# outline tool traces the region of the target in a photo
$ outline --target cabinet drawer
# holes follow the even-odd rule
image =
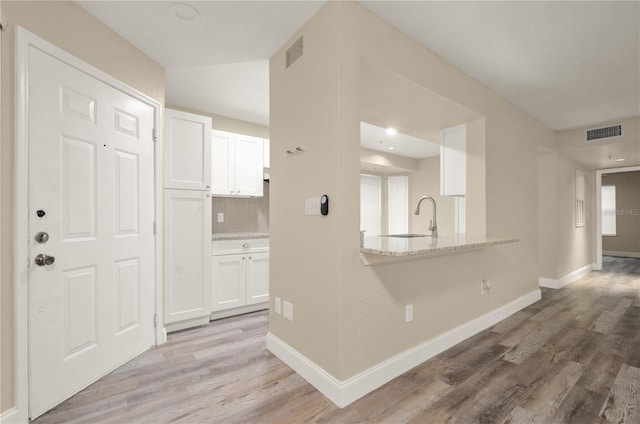
[[[233,240],[216,240],[212,241],[212,255],[222,255],[255,252],[269,252],[269,239],[235,239]]]

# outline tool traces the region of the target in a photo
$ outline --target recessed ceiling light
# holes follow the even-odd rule
[[[188,4],[184,3],[173,3],[169,5],[168,10],[169,14],[173,17],[179,22],[184,23],[195,24],[200,22],[201,17],[199,11],[194,7]]]
[[[618,158],[620,159],[615,159],[615,161],[620,162],[626,160],[623,158]]]
[[[393,146],[391,146],[386,149],[390,150],[394,150],[396,148]]]
[[[386,129],[386,133],[389,135],[395,135],[397,132],[397,130],[393,128],[390,127]]]

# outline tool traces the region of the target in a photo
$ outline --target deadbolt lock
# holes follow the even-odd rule
[[[38,232],[35,236],[35,240],[39,243],[45,243],[49,240],[49,236],[48,233],[44,232]]]

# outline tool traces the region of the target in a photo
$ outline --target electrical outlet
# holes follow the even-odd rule
[[[282,312],[282,303],[280,298],[279,297],[275,297],[275,310],[276,314],[281,314]]]
[[[283,317],[288,320],[293,321],[293,305],[290,303],[284,300],[283,305]]]
[[[217,216],[217,222],[219,223],[223,223],[224,221],[224,213],[218,213]]]
[[[490,292],[491,288],[491,286],[488,280],[487,279],[483,279],[481,285],[481,294],[487,294]]]
[[[409,322],[413,320],[413,312],[414,314],[413,305],[411,304],[407,304],[405,310],[405,322]]]

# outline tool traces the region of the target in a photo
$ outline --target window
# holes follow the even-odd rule
[[[360,191],[360,229],[366,231],[368,235],[389,234],[397,234],[408,233],[409,223],[408,176],[382,176],[361,174]]]
[[[409,216],[408,205],[408,176],[388,176],[388,234],[399,234],[408,233],[408,220]]]
[[[601,190],[602,224],[602,235],[609,236],[616,236],[616,193],[615,186],[602,186]]]
[[[360,229],[365,231],[369,234],[380,234],[382,229],[381,202],[381,177],[372,175],[361,175],[360,200]]]

